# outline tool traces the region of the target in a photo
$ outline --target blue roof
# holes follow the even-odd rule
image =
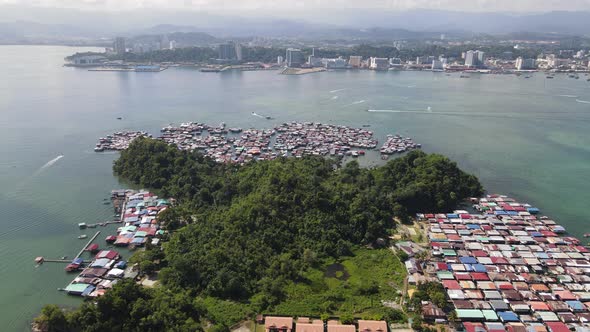
[[[95,286],[89,285],[82,293],[81,295],[83,296],[87,296],[95,290]]]
[[[452,219],[460,218],[459,217],[459,215],[457,214],[447,214],[447,218]]]
[[[506,213],[509,215],[518,215],[518,212],[516,211],[507,211]]]
[[[529,207],[531,208],[527,208],[527,211],[532,214],[535,214],[540,212],[540,210],[539,209],[534,207]]]
[[[510,311],[505,311],[507,312],[497,312],[498,315],[503,322],[517,322],[519,321],[519,317],[514,312]]]
[[[481,229],[480,225],[474,224],[468,224],[466,225],[468,229]]]
[[[505,211],[501,210],[498,210],[494,211],[494,214],[497,215],[505,215],[509,214]]]
[[[531,236],[536,237],[543,237],[543,235],[539,232],[531,232],[531,234],[530,232]]]
[[[474,264],[472,265],[475,271],[478,272],[485,272],[483,273],[487,272],[487,271],[486,267],[482,264],[481,264],[477,263],[479,264]]]
[[[461,263],[466,264],[477,264],[477,261],[475,257],[461,257],[460,259]]]
[[[82,264],[84,262],[83,258],[77,258],[73,260],[72,263],[73,264]]]
[[[577,310],[585,310],[585,307],[583,303],[579,301],[565,301],[569,307],[570,306],[572,309]]]

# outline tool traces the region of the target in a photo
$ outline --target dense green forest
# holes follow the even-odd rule
[[[385,245],[395,217],[405,221],[416,212],[433,211],[450,211],[466,197],[480,195],[483,189],[476,178],[461,171],[456,164],[443,156],[414,151],[383,166],[369,169],[360,167],[356,161],[343,164],[339,161],[320,157],[292,158],[250,163],[243,166],[218,164],[196,152],[180,151],[174,146],[152,139],[136,139],[114,164],[114,173],[139,186],[155,190],[162,196],[176,197],[178,204],[162,216],[167,228],[173,232],[163,251],[152,247],[134,258],[146,269],[159,271],[161,286],[153,290],[143,290],[127,282],[117,286],[95,305],[88,301],[79,309],[60,318],[67,330],[75,331],[122,330],[158,330],[162,325],[153,325],[161,320],[170,330],[199,325],[203,318],[217,326],[227,326],[258,312],[276,312],[299,305],[288,290],[306,283],[311,285],[328,262],[347,261],[352,275],[355,256],[369,254],[363,251]],[[335,285],[329,294],[316,298],[314,302],[331,301],[318,314],[358,315],[366,311],[346,305],[346,294],[362,295],[376,286],[354,283],[354,274],[352,280]],[[400,264],[375,255],[375,261],[394,270]],[[128,306],[135,314],[117,312],[117,306]],[[396,280],[395,271],[385,274],[382,279]],[[399,316],[385,313],[381,317]],[[74,323],[84,319],[84,324]]]

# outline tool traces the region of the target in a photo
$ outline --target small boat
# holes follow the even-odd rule
[[[122,120],[122,117],[117,117],[117,120]]]
[[[590,237],[590,233],[585,233],[583,236],[586,238]]]
[[[78,225],[80,229],[85,229],[87,226],[87,224],[85,223],[79,223]]]
[[[553,79],[555,77],[553,76],[548,76],[545,78],[549,79]]]
[[[78,238],[79,239],[84,239],[88,237],[86,234],[81,234],[83,235],[79,235]]]
[[[38,264],[42,264],[44,261],[44,257],[40,256],[35,258],[35,262]]]
[[[68,256],[62,256],[61,259],[64,260],[68,258]]]

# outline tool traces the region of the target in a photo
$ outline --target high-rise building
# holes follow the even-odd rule
[[[349,61],[349,65],[353,68],[360,68],[362,65],[362,56],[350,56]]]
[[[227,42],[229,43],[220,44],[218,47],[218,59],[223,60],[235,60],[237,59],[236,48],[235,44],[232,42]]]
[[[469,67],[471,67],[478,68],[483,66],[485,62],[485,53],[486,52],[469,50],[465,54],[465,65]]]
[[[283,65],[284,61],[284,58],[282,56],[278,56],[277,59],[277,64],[279,65]]]
[[[175,40],[171,40],[173,41],[170,41],[169,45],[169,49],[172,50],[176,49],[177,47],[177,42]]]
[[[160,39],[160,49],[162,50],[166,49],[170,49],[170,41],[167,35],[162,35]]]
[[[286,51],[286,58],[287,66],[290,67],[300,67],[304,62],[304,57],[302,52],[300,49],[288,48]]]
[[[536,60],[534,59],[527,59],[520,57],[516,59],[516,63],[515,63],[517,71],[518,70],[529,70],[536,69]]]
[[[126,51],[125,38],[121,37],[116,37],[113,45],[113,49],[116,54],[124,54]]]
[[[237,43],[235,45],[235,50],[236,58],[238,61],[242,61],[243,59],[242,47],[241,44]]]
[[[476,51],[478,61],[478,65],[481,66],[485,64],[485,52],[481,51],[477,50],[479,51]]]
[[[477,63],[478,61],[477,56],[475,52],[471,50],[470,50],[465,53],[465,65],[469,67],[477,67]]]
[[[308,64],[312,67],[319,67],[323,66],[322,59],[313,55],[310,55],[308,58]]]

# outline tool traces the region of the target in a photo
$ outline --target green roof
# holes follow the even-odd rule
[[[84,292],[89,285],[90,284],[81,283],[77,283],[79,284],[71,284],[66,287],[65,291],[68,292],[77,292],[81,293]]]
[[[483,315],[487,321],[497,321],[499,320],[497,315],[496,314],[494,310],[482,310]]]
[[[451,249],[443,249],[442,251],[444,256],[457,256],[457,252],[456,254],[455,250]]]
[[[456,310],[457,314],[457,317],[461,319],[482,319],[485,317],[484,316],[481,310],[475,309],[458,309]]]
[[[441,279],[454,279],[452,272],[446,271],[438,271],[437,274],[438,278]]]

